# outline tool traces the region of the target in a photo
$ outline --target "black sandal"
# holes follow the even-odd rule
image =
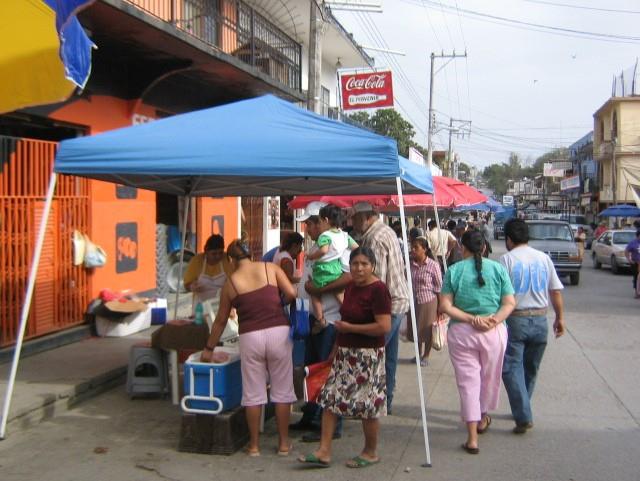
[[[466,451],[468,454],[472,454],[476,455],[479,454],[479,448],[477,447],[470,447],[465,441],[465,443],[461,445],[462,449]]]
[[[492,420],[491,416],[487,414],[483,417],[486,421],[484,428],[480,428],[480,423],[478,424],[477,431],[478,434],[482,434],[486,432],[489,428],[491,424]]]

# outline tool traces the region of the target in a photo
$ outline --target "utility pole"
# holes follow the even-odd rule
[[[463,137],[465,133],[470,134],[471,121],[451,118],[448,129],[449,133],[448,152],[446,162],[446,171],[447,175],[455,179],[458,179],[458,165],[456,159],[452,159],[452,135],[454,131],[459,136],[461,133]]]
[[[466,58],[467,56],[466,50],[463,55],[457,54],[453,50],[452,54],[436,54],[432,52],[430,56],[431,61],[430,66],[430,82],[429,105],[428,132],[427,146],[428,148],[427,165],[430,170],[433,160],[433,148],[432,137],[434,132],[435,122],[433,107],[433,101],[434,81],[435,75],[451,61],[457,58]],[[435,58],[449,59],[438,71],[434,71]]]
[[[321,95],[321,75],[322,53],[322,38],[325,30],[324,11],[320,9],[324,7],[324,3],[319,0],[311,0],[310,5],[310,28],[309,51],[309,69],[308,92],[307,106],[308,110],[321,114],[321,108],[320,99]]]

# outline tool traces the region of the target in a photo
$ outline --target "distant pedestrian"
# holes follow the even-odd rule
[[[601,222],[597,228],[595,230],[594,235],[594,239],[596,239],[602,235],[607,229],[605,222]]]
[[[385,364],[387,391],[387,413],[391,414],[398,357],[399,333],[401,324],[409,308],[409,291],[404,269],[404,264],[395,234],[391,228],[378,219],[378,214],[368,202],[359,202],[354,205],[354,214],[352,218],[354,230],[362,233],[360,245],[368,247],[374,252],[376,259],[374,274],[385,284],[391,293],[392,303],[391,330],[385,337]]]
[[[581,261],[584,257],[586,241],[586,233],[583,227],[579,226],[575,237],[575,241],[578,249],[578,255]]]
[[[629,262],[630,262],[633,274],[633,285],[635,296],[636,298],[640,298],[639,288],[638,290],[638,278],[640,267],[640,229],[636,233],[636,238],[627,245],[625,249],[625,256]]]
[[[421,225],[421,218],[417,215],[414,219],[413,223],[414,225],[413,229],[417,230],[418,237],[420,236],[424,236],[425,234],[424,230]]]
[[[425,237],[426,237],[433,252],[441,267],[441,269],[444,273],[444,264],[452,250],[457,244],[456,238],[454,236],[450,231],[442,229],[438,229],[438,224],[434,219],[428,222],[428,228],[429,230]]]
[[[449,315],[451,319],[448,334],[448,343],[450,358],[454,368],[461,403],[461,416],[467,427],[467,440],[461,447],[469,454],[479,453],[478,434],[484,433],[491,425],[491,417],[488,412],[498,407],[502,366],[507,339],[507,332],[503,322],[511,312],[515,304],[511,282],[505,268],[497,262],[482,258],[484,239],[479,231],[467,231],[462,238],[464,260],[453,265],[447,271],[441,294],[441,311]]]
[[[420,357],[420,366],[426,366],[432,345],[432,327],[437,319],[438,303],[438,295],[442,286],[442,275],[438,264],[434,259],[432,252],[425,237],[419,237],[412,242],[411,249],[412,258],[410,264],[415,305],[417,335],[417,339]],[[414,340],[412,327],[408,327],[408,340]]]
[[[501,257],[500,261],[508,271],[515,291],[516,307],[507,319],[508,341],[502,375],[503,381],[509,398],[512,414],[516,425],[512,432],[522,434],[533,427],[531,400],[536,381],[538,371],[547,343],[547,310],[550,302],[555,310],[555,319],[553,327],[556,338],[562,336],[565,330],[563,316],[562,285],[556,273],[553,263],[547,254],[528,246],[529,235],[528,226],[523,220],[511,219],[505,223],[505,243],[509,252]]]
[[[483,257],[488,258],[492,252],[491,239],[491,233],[485,219],[481,219],[478,230],[482,233],[484,239],[485,245],[484,254],[483,252]]]

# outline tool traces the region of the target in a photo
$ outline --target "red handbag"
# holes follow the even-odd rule
[[[313,364],[305,367],[304,394],[304,402],[316,402],[322,388],[325,384],[331,370],[332,360],[322,362]]]

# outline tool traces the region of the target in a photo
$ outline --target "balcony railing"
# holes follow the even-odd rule
[[[301,83],[302,47],[279,28],[241,0],[125,0],[147,13],[169,23],[222,52],[232,55],[245,63],[256,67],[265,74],[294,90],[301,91]]]

